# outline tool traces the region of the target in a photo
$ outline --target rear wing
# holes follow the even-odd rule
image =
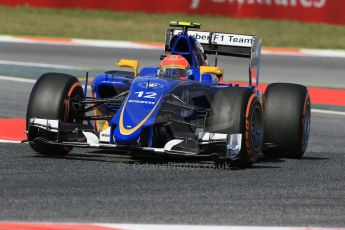
[[[189,30],[185,32],[190,36],[194,37],[202,46],[206,54],[228,56],[247,58],[250,59],[249,66],[249,84],[257,86],[259,78],[259,72],[261,56],[261,38],[257,36],[253,35],[236,34],[226,33],[213,32],[197,31]],[[171,28],[167,29],[166,37],[165,50],[167,52],[171,51],[170,42],[173,36],[183,34],[182,30]]]

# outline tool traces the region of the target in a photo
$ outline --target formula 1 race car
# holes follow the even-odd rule
[[[88,97],[88,77],[86,77],[84,90],[76,77],[60,73],[46,73],[38,79],[31,92],[27,110],[27,135],[30,146],[39,154],[52,155],[65,155],[74,147],[108,149],[133,155],[150,157],[171,156],[213,160],[217,163],[222,162],[232,165],[249,166],[256,161],[259,153],[277,157],[300,158],[306,150],[309,138],[311,107],[308,91],[305,86],[287,83],[275,83],[268,86],[263,95],[258,88],[261,51],[261,40],[258,36],[198,31],[200,24],[196,23],[173,21],[166,33],[165,52],[158,67],[144,67],[139,72],[139,61],[122,59],[117,63],[119,67],[134,69],[131,71],[115,70],[102,73],[94,77],[91,88],[92,96]],[[231,56],[249,59],[249,83],[245,86],[223,82],[223,71],[219,66],[206,66],[205,54],[219,56]]]

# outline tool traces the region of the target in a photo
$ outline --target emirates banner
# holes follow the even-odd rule
[[[227,16],[237,18],[259,18],[284,20],[294,20],[308,22],[338,24],[345,25],[345,14],[342,12],[345,8],[345,0],[175,0],[171,1],[163,0],[0,0],[0,4],[12,6],[23,5],[27,5],[35,7],[72,8],[101,9],[105,9],[117,11],[137,11],[153,13],[176,13],[218,15]]]

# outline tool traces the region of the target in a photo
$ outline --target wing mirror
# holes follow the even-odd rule
[[[220,67],[208,66],[200,66],[200,82],[204,81],[203,80],[203,74],[211,74],[216,75],[218,79],[222,79],[223,75],[223,71]]]
[[[117,66],[122,67],[133,68],[134,72],[134,74],[135,78],[136,78],[138,74],[139,62],[138,60],[122,59],[120,59],[116,64]]]

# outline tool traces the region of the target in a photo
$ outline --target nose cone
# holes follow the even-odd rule
[[[111,122],[116,126],[114,133],[114,138],[116,143],[132,143],[138,140],[144,127],[149,127],[153,126],[164,97],[168,91],[172,88],[172,84],[169,84],[166,80],[158,79],[152,79],[138,78],[132,84],[129,95]]]
[[[142,131],[143,127],[145,127],[153,125],[156,116],[158,112],[157,108],[160,103],[162,96],[158,98],[154,98],[153,100],[143,100],[133,99],[130,97],[125,101],[120,111],[118,125],[114,132],[116,142],[133,142],[138,139]]]

